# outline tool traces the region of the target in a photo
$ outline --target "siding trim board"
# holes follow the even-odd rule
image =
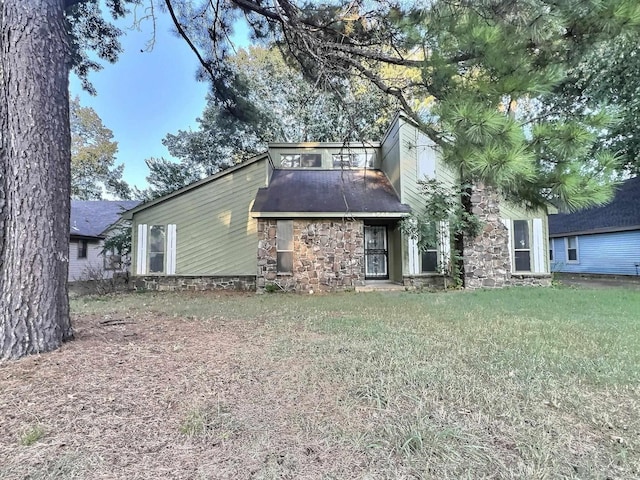
[[[608,233],[616,233],[632,231],[640,230],[640,224],[635,226],[627,227],[609,228],[595,229],[591,230],[566,232],[558,234],[551,234],[549,238],[562,238],[571,236],[575,236],[594,235]]]

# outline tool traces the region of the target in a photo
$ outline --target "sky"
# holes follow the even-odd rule
[[[150,157],[172,158],[161,141],[167,133],[176,133],[180,130],[197,129],[196,119],[204,109],[208,83],[196,81],[197,59],[184,40],[172,33],[169,14],[159,12],[155,46],[151,52],[143,51],[152,35],[152,25],[150,21],[142,25],[142,31],[126,30],[132,23],[131,17],[116,24],[127,33],[121,39],[123,50],[118,61],[113,64],[105,63],[101,71],[91,73],[89,77],[97,91],[97,96],[92,96],[82,90],[80,82],[73,73],[70,77],[70,92],[72,96],[78,95],[82,106],[93,108],[102,120],[105,126],[113,131],[114,140],[118,142],[117,164],[125,163],[124,179],[131,184],[141,188],[146,186],[145,176],[149,173],[144,160]]]

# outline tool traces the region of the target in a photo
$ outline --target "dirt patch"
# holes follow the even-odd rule
[[[263,354],[276,340],[265,335],[257,323],[212,319],[208,321],[166,317],[149,313],[123,316],[87,316],[74,318],[77,339],[55,352],[0,365],[0,459],[0,478],[320,478],[320,472],[344,473],[357,459],[335,445],[327,445],[326,436],[313,431],[314,417],[334,414],[335,389],[329,385],[304,384],[298,393],[285,392],[292,380],[304,377],[304,359],[280,355],[272,358]],[[336,461],[342,455],[346,463]]]

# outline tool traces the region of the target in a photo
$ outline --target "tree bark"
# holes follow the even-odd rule
[[[65,0],[0,0],[0,159],[2,171],[0,181],[0,359],[13,359],[58,348],[62,342],[72,337],[67,286],[69,243],[70,177],[70,145],[68,89],[70,54],[64,19]]]

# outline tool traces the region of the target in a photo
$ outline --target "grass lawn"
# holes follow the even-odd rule
[[[315,295],[134,294],[73,300],[76,339],[58,351],[0,365],[0,478],[23,479],[183,478],[188,479],[356,479],[565,478],[640,479],[640,292],[622,289],[517,288],[500,291]]]

